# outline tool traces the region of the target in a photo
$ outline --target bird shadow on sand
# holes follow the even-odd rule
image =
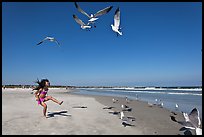
[[[47,118],[55,117],[56,115],[63,116],[70,116],[72,115],[67,113],[69,112],[65,110],[57,112],[48,112],[48,116],[47,114],[48,117]]]
[[[135,126],[135,125],[130,123],[126,121],[122,121],[122,124],[124,127],[129,126]]]

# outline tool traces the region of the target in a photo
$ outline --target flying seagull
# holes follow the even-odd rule
[[[199,115],[199,110],[198,112],[197,108],[195,108],[189,113],[191,114],[183,113],[184,119],[185,117],[185,122],[178,122],[181,124],[186,128],[189,129],[194,129],[196,131],[196,135],[202,135],[201,122]]]
[[[120,35],[122,35],[122,32],[118,31],[122,28],[119,28],[120,24],[120,12],[119,7],[118,7],[115,12],[114,19],[114,26],[112,23],[111,26],[113,31],[117,33],[117,35],[118,37],[118,33]]]
[[[73,15],[74,20],[80,25],[81,25],[81,29],[90,29],[92,27],[90,26],[87,24],[87,25],[75,15]]]
[[[59,46],[60,45],[58,41],[53,37],[48,36],[45,38],[36,45],[39,45],[45,41],[48,40],[52,42],[56,42]]]
[[[75,2],[75,6],[78,10],[80,12],[85,15],[89,18],[88,22],[90,22],[88,24],[92,23],[93,25],[97,19],[98,20],[97,16],[98,17],[102,15],[107,14],[113,7],[114,6],[110,6],[105,8],[101,10],[100,10],[94,14],[90,14],[90,15],[85,12],[85,11],[81,9],[79,5]],[[96,27],[95,25],[94,27]]]

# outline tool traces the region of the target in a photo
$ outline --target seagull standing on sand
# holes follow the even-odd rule
[[[121,107],[122,109],[129,108],[129,106],[125,105],[122,104]]]
[[[119,28],[120,24],[120,13],[119,6],[115,12],[114,19],[114,26],[112,23],[111,26],[113,31],[117,33],[117,35],[118,37],[118,33],[120,35],[122,35],[122,32],[118,31],[122,28]]]
[[[114,104],[116,102],[119,100],[113,98],[112,100]]]
[[[160,107],[162,108],[164,104],[165,103],[161,102]]]
[[[159,103],[160,101],[160,103],[156,105],[162,108],[164,104],[160,98]]]
[[[136,100],[138,100],[138,94],[136,94]]]
[[[123,105],[121,105],[122,111],[132,111],[132,107],[131,109],[129,106],[121,104]]]
[[[126,103],[127,103],[131,102],[130,101],[127,96],[125,97]]]
[[[98,12],[94,14],[90,14],[90,15],[85,12],[85,11],[81,9],[79,5],[75,2],[75,6],[79,12],[80,12],[85,15],[89,18],[88,23],[89,21],[88,26],[91,22],[91,24],[94,24],[97,19],[98,21],[98,18],[97,17],[108,13],[112,8],[114,6],[110,6],[98,11]],[[96,27],[95,25],[94,27]]]
[[[183,126],[184,124],[184,127],[188,129],[192,129],[196,131],[196,135],[202,135],[201,121],[199,116],[199,112],[197,108],[195,108],[190,112],[189,116],[187,113],[183,113],[184,119],[185,117],[185,122],[180,122]]]
[[[157,106],[158,102],[158,99],[155,99],[155,103]]]
[[[74,20],[81,26],[81,29],[90,29],[92,27],[90,26],[87,24],[87,25],[75,15],[73,15]]]
[[[178,110],[178,106],[179,108],[178,104],[175,104],[175,109]]]
[[[148,106],[151,107],[153,106],[153,104],[149,102],[148,101]]]
[[[52,42],[56,42],[59,46],[60,45],[58,41],[53,37],[51,37],[47,36],[47,37],[38,43],[37,45],[39,45],[45,41],[48,40]]]
[[[164,103],[160,101],[161,103],[157,105],[162,108],[163,108]]]
[[[120,119],[123,120],[123,119],[125,116],[124,117],[124,112],[122,111],[120,112],[121,116],[120,114]]]

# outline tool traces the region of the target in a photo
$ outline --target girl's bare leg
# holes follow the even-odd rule
[[[60,102],[56,99],[51,96],[47,96],[46,98],[45,96],[45,101],[51,100],[56,103],[60,105],[64,102],[62,101]]]
[[[43,102],[41,102],[41,104],[43,107],[43,114],[46,118],[47,105]]]

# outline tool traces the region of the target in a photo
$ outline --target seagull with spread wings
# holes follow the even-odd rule
[[[85,11],[81,9],[79,5],[75,2],[75,6],[79,12],[80,12],[85,15],[89,18],[88,22],[88,26],[90,24],[94,24],[96,20],[100,19],[96,17],[98,17],[102,15],[107,14],[113,7],[114,6],[110,6],[105,8],[101,10],[100,10],[94,14],[90,14],[90,15],[85,12]],[[96,27],[95,25],[94,27]]]
[[[87,25],[80,19],[75,15],[73,15],[74,20],[81,26],[81,29],[90,29],[92,27],[90,26],[87,24]]]
[[[111,26],[113,31],[117,33],[117,35],[118,37],[118,33],[120,35],[122,35],[122,32],[118,31],[122,28],[119,28],[120,24],[120,11],[119,7],[118,7],[115,12],[114,19],[114,26],[112,23]]]
[[[58,41],[53,37],[48,36],[45,38],[36,45],[39,45],[45,41],[48,40],[52,42],[56,42],[59,46],[60,45]]]
[[[202,135],[201,121],[199,116],[199,112],[197,108],[195,108],[189,113],[191,114],[184,113],[183,111],[183,117],[184,115],[185,122],[178,122],[181,124],[186,128],[189,129],[194,129],[196,131],[196,135]]]

